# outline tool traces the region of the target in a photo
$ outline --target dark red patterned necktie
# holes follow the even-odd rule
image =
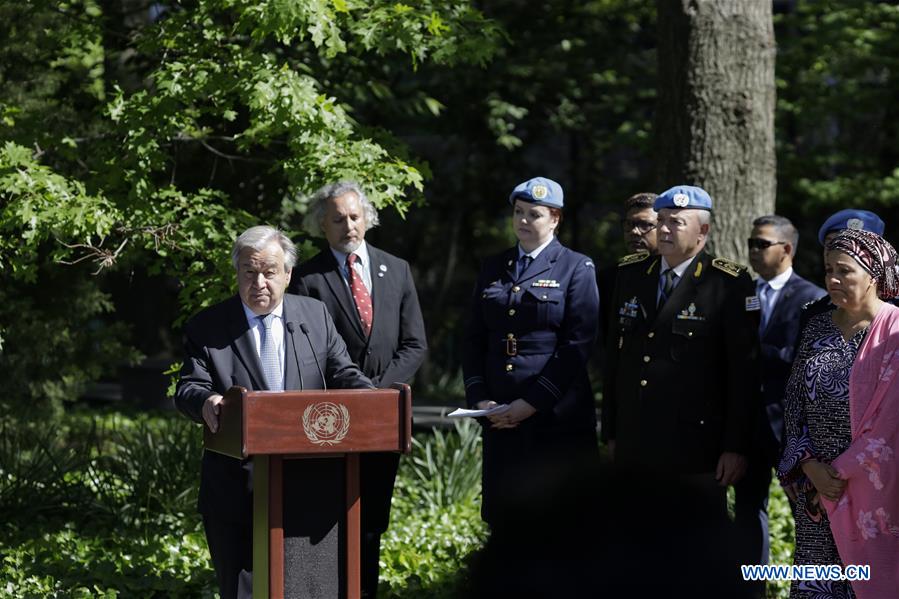
[[[371,297],[364,283],[361,278],[355,271],[353,266],[358,258],[355,254],[349,254],[347,258],[347,265],[349,276],[349,283],[353,298],[358,311],[365,335],[370,335],[372,326],[373,308]]]

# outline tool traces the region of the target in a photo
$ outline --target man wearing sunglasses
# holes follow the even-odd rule
[[[756,292],[760,306],[760,321],[759,332],[761,348],[763,396],[765,405],[765,414],[758,427],[761,438],[757,446],[757,455],[749,455],[747,475],[736,485],[735,517],[742,539],[742,564],[767,563],[769,552],[768,518],[767,513],[768,493],[773,467],[779,458],[783,429],[783,395],[794,357],[794,350],[799,332],[799,316],[805,304],[827,294],[824,290],[795,273],[792,266],[799,236],[797,229],[787,218],[776,215],[767,215],[755,219],[748,241],[750,264],[759,276],[756,282]]]

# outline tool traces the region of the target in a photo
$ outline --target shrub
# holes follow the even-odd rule
[[[444,432],[434,427],[431,435],[425,437],[419,436],[413,439],[413,454],[405,462],[406,471],[414,482],[410,485],[402,485],[402,495],[420,506],[433,506],[444,508],[457,504],[471,502],[480,496],[481,458],[481,445],[480,426],[470,418],[455,420],[452,432]]]
[[[415,437],[412,454],[402,460],[392,503],[391,525],[382,540],[381,559],[381,587],[379,595],[390,598],[427,598],[438,599],[463,596],[469,557],[486,541],[487,529],[480,516],[481,466],[481,441],[479,424],[465,418],[455,422],[453,431],[445,432],[435,428],[432,435]]]
[[[795,525],[788,500],[776,477],[770,487],[768,512],[769,516],[770,564],[792,564],[795,539]],[[767,586],[767,596],[772,599],[788,599],[790,585],[788,581],[768,581]]]
[[[0,550],[0,597],[88,597],[213,596],[214,579],[199,521],[194,508],[199,469],[199,428],[179,417],[142,414],[132,417],[114,413],[104,416],[75,411],[62,424],[48,427],[35,422],[0,420],[0,512],[4,513]]]
[[[0,420],[0,533],[0,597],[214,597],[215,581],[195,503],[199,478],[200,428],[180,416],[76,411],[56,426],[46,427],[42,423]],[[456,597],[465,580],[467,557],[481,545],[487,533],[479,515],[480,471],[480,439],[477,424],[463,421],[452,430],[416,439],[412,456],[403,460],[394,498],[393,523],[382,544],[382,588],[384,597]]]

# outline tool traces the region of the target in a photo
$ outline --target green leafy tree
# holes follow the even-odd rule
[[[878,212],[887,223],[886,236],[896,243],[899,190],[899,148],[895,143],[899,127],[899,5],[887,2],[857,4],[832,0],[818,2],[798,2],[794,11],[779,16],[777,22],[778,44],[777,76],[778,92],[778,210],[796,218],[808,243],[799,247],[810,272],[820,272],[820,250],[814,240],[818,227],[831,212],[848,207],[866,208]]]
[[[307,0],[279,1],[205,0],[159,4],[82,0],[66,3],[37,0],[0,7],[0,33],[7,42],[2,48],[0,106],[0,231],[0,274],[2,289],[42,293],[71,308],[71,349],[92,327],[103,331],[102,351],[80,352],[66,397],[94,376],[111,354],[121,353],[121,331],[98,317],[110,309],[102,275],[135,272],[173,276],[180,280],[181,319],[231,293],[233,277],[228,252],[237,232],[262,220],[278,224],[284,206],[300,212],[307,194],[328,180],[353,177],[364,185],[377,205],[404,213],[419,200],[427,170],[407,158],[400,143],[384,131],[372,136],[353,114],[352,98],[342,99],[318,77],[332,63],[360,71],[387,56],[404,56],[409,72],[424,64],[484,63],[492,55],[498,34],[494,25],[464,2],[419,2],[415,3]],[[52,380],[71,357],[64,352],[39,355],[23,342],[27,322],[43,320],[40,304],[13,307],[4,303],[0,316],[1,362]],[[67,263],[88,283],[52,290],[37,276]],[[69,296],[78,292],[94,297],[86,308]],[[9,401],[36,396],[34,390],[23,390]],[[24,368],[30,362],[42,362],[40,368]]]
[[[375,243],[384,243],[401,256],[414,257],[412,264],[428,327],[430,358],[418,373],[419,398],[433,390],[435,400],[446,403],[461,392],[461,384],[451,390],[446,384],[458,368],[465,313],[480,260],[513,244],[514,238],[509,223],[510,207],[506,200],[513,186],[530,176],[543,175],[559,181],[565,189],[565,218],[560,231],[563,242],[592,256],[599,265],[613,264],[624,251],[618,219],[625,198],[638,191],[652,190],[653,171],[649,162],[650,134],[655,98],[654,3],[650,0],[533,3],[520,0],[499,0],[484,4],[485,13],[503,28],[505,39],[487,66],[424,64],[412,78],[398,61],[387,61],[367,73],[367,81],[355,80],[352,72],[340,71],[341,83],[359,97],[358,109],[365,121],[379,123],[406,141],[417,156],[426,159],[434,178],[427,190],[428,207],[409,213],[409,228],[395,219],[382,219],[382,226],[370,233]]]

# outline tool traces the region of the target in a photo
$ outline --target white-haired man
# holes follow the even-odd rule
[[[284,294],[297,256],[294,244],[278,230],[267,226],[255,226],[243,232],[234,243],[232,253],[238,286],[238,294],[201,311],[184,326],[185,356],[174,400],[178,409],[196,422],[203,423],[214,433],[218,428],[219,405],[226,390],[236,385],[252,390],[298,390],[332,388],[372,388],[371,382],[354,364],[324,304],[314,299]],[[204,450],[198,503],[222,598],[236,598],[239,588],[247,588],[248,574],[252,569],[252,506],[251,463]],[[290,473],[304,470],[285,465],[285,491],[296,484]],[[331,577],[325,574],[324,584],[328,585]]]
[[[424,359],[427,347],[423,319],[409,265],[406,261],[374,247],[365,241],[366,232],[378,224],[378,212],[357,183],[345,181],[326,185],[315,193],[304,224],[310,234],[323,234],[329,246],[296,270],[289,291],[318,299],[325,303],[353,359],[377,387],[388,387],[393,383],[409,383]],[[391,498],[399,460],[397,453],[368,453],[360,457],[362,506],[361,583],[363,597],[375,598],[378,584],[380,536],[388,528]]]
[[[662,193],[654,202],[658,217],[658,256],[637,253],[621,260],[612,307],[614,313],[607,341],[601,433],[619,465],[636,469],[651,477],[653,473],[678,474],[704,489],[710,501],[709,520],[726,523],[726,488],[742,478],[752,446],[757,412],[761,409],[759,387],[758,299],[746,268],[705,252],[711,225],[712,198],[702,189],[692,186],[676,186]]]

